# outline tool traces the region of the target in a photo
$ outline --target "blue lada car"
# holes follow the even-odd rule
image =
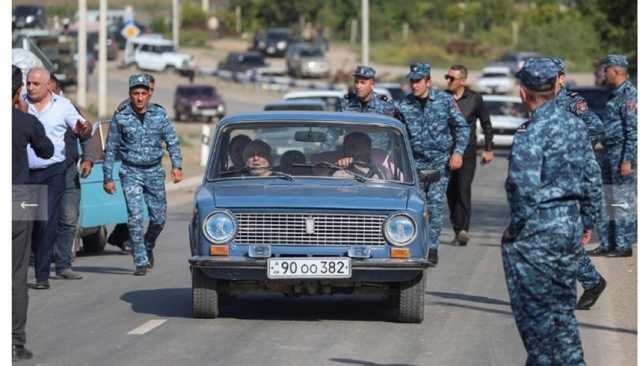
[[[394,320],[419,324],[423,319],[428,247],[426,201],[422,186],[437,179],[437,172],[429,171],[416,172],[405,126],[393,118],[371,114],[311,112],[265,112],[227,117],[219,123],[213,139],[211,153],[202,184],[195,193],[193,217],[189,227],[191,256],[189,260],[192,276],[192,313],[195,318],[218,318],[220,301],[247,292],[272,292],[290,295],[368,294],[379,293],[387,295],[394,309]]]

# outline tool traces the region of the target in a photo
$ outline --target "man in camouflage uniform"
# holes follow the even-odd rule
[[[590,239],[592,226],[597,218],[599,207],[596,203],[601,198],[601,185],[600,172],[583,123],[574,115],[565,111],[554,100],[558,68],[550,58],[531,58],[515,76],[521,81],[520,95],[532,117],[520,127],[515,134],[509,160],[509,167],[505,187],[511,211],[511,221],[503,236],[501,249],[505,276],[515,321],[528,354],[526,365],[585,365],[575,313],[579,246]]]
[[[163,155],[162,142],[166,144],[172,164],[171,175],[175,184],[183,179],[181,170],[182,160],[178,139],[174,128],[167,116],[165,110],[149,102],[149,79],[144,75],[139,74],[130,76],[129,83],[130,104],[114,114],[108,136],[104,164],[104,190],[111,195],[115,192],[115,184],[113,180],[113,165],[117,155],[123,160],[120,170],[120,177],[127,205],[129,219],[128,224],[133,257],[136,268],[134,275],[145,275],[148,268],[154,265],[153,249],[157,238],[163,229],[166,218],[166,193],[164,184],[165,172],[160,164]],[[148,206],[150,222],[146,234],[143,235],[143,211]]]
[[[551,58],[558,68],[556,102],[560,108],[577,116],[584,124],[587,129],[591,145],[594,146],[602,138],[604,131],[604,127],[599,117],[589,109],[586,101],[577,93],[566,89],[565,84],[566,75],[565,70],[566,65],[563,59],[559,58]],[[585,290],[576,305],[576,309],[583,310],[588,310],[593,306],[606,286],[606,281],[596,269],[586,252],[583,246],[580,246],[578,256],[578,281]]]
[[[336,106],[336,111],[343,112],[377,113],[392,117],[399,118],[399,113],[393,102],[389,101],[386,96],[374,92],[376,71],[372,68],[367,66],[357,66],[354,75],[354,83],[353,87]],[[388,146],[388,142],[385,136],[373,133],[369,133],[372,143],[372,147],[380,149],[387,150]],[[328,137],[333,139],[333,136]]]
[[[632,244],[635,240],[636,224],[635,208],[637,129],[637,90],[628,79],[628,62],[626,57],[622,55],[609,55],[606,60],[605,73],[608,84],[614,88],[606,107],[605,128],[603,141],[604,151],[602,166],[603,181],[605,185],[605,198],[603,202],[602,215],[598,225],[598,233],[601,241],[599,247],[589,252],[590,256],[627,257],[632,256]]]
[[[462,157],[469,140],[470,128],[455,101],[451,95],[432,86],[432,82],[430,77],[431,65],[424,63],[411,64],[407,77],[410,81],[412,93],[406,96],[399,104],[399,110],[408,128],[413,152],[419,170],[430,169],[439,171],[440,177],[438,181],[429,185],[426,190],[427,200],[427,209],[429,217],[429,239],[430,247],[427,259],[435,266],[438,262],[438,248],[443,216],[444,201],[449,177],[449,170],[458,170],[462,165],[463,161]]]

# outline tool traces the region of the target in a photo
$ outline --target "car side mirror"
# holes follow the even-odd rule
[[[438,181],[440,178],[440,172],[437,170],[432,170],[427,169],[423,170],[420,170],[419,173],[420,182],[427,186]]]

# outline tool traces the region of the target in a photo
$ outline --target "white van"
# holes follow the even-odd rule
[[[123,61],[125,67],[134,64],[142,70],[161,71],[173,69],[177,71],[188,71],[193,70],[194,66],[193,57],[188,54],[176,52],[174,44],[172,41],[165,39],[160,35],[155,35],[142,35],[127,41],[124,52]]]

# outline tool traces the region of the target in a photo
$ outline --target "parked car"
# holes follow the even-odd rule
[[[317,90],[313,89],[309,90],[290,92],[284,95],[283,100],[296,100],[300,99],[305,100],[321,100],[326,103],[327,109],[329,111],[336,111],[339,102],[343,99],[347,92],[346,90]],[[379,94],[384,95],[391,100],[391,94],[387,89],[381,88],[375,88],[374,91]]]
[[[12,16],[12,29],[35,28],[43,29],[47,28],[46,23],[46,15],[44,6],[40,5],[18,5],[13,9]]]
[[[297,100],[284,100],[275,102],[267,103],[264,108],[264,111],[325,111],[327,108],[326,103],[319,99],[301,99]]]
[[[411,92],[409,88],[405,85],[399,83],[387,82],[382,82],[380,83],[376,83],[376,87],[380,89],[386,89],[391,96],[393,100],[400,101],[409,93]]]
[[[321,78],[328,77],[330,73],[330,65],[322,48],[320,48],[309,43],[296,43],[288,47],[286,54],[286,60],[287,70],[290,75],[294,77],[319,77]]]
[[[498,147],[511,147],[513,140],[513,136],[518,128],[528,119],[528,112],[525,106],[519,97],[513,96],[491,95],[483,95],[484,103],[490,115],[492,124],[493,138],[494,145]],[[477,136],[478,146],[483,146],[485,140],[485,136],[478,121]]]
[[[189,228],[192,284],[192,313],[194,318],[217,318],[220,314],[220,300],[232,301],[231,296],[250,292],[267,291],[289,295],[378,293],[386,295],[394,311],[394,320],[419,324],[424,319],[424,301],[428,262],[425,257],[429,247],[426,215],[426,198],[421,184],[428,184],[439,178],[436,171],[416,171],[405,126],[397,119],[375,114],[299,112],[263,112],[254,114],[241,114],[223,119],[218,125],[202,185],[195,192],[193,215]],[[231,141],[239,135],[261,140],[270,147],[271,163],[260,176],[251,174],[251,170],[233,165],[235,150],[229,148]],[[368,171],[352,167],[341,168],[334,163],[344,155],[343,139],[355,132],[366,137],[386,140],[390,148],[386,150],[371,149],[368,161],[357,162]]]
[[[217,70],[248,75],[252,74],[252,71],[259,68],[263,68],[268,66],[263,55],[257,52],[250,51],[248,52],[232,52],[228,54],[226,59],[218,65]]]
[[[259,35],[256,43],[255,41],[256,50],[267,56],[276,57],[283,57],[285,54],[289,46],[294,40],[294,38],[291,30],[287,28],[268,28],[264,34],[265,35]]]
[[[14,48],[21,48],[29,50],[47,62],[43,61],[49,71],[55,75],[63,88],[77,83],[77,70],[76,63],[74,59],[76,48],[75,40],[70,37],[61,35],[55,35],[46,30],[36,29],[23,29],[15,32]]]
[[[194,67],[194,61],[192,55],[184,53],[177,52],[173,42],[158,35],[143,35],[127,41],[124,52],[123,61],[124,65],[129,65],[134,64],[142,70],[159,71],[171,70],[172,69],[182,74],[190,73]]]
[[[603,87],[572,87],[568,90],[576,92],[586,100],[587,104],[591,110],[597,114],[601,119],[604,119],[606,114],[606,104],[609,98],[611,92],[609,88]]]
[[[198,117],[203,117],[210,121],[215,117],[220,118],[224,117],[226,110],[225,103],[214,87],[209,85],[180,85],[176,87],[174,98],[174,115],[176,121],[181,121],[188,117],[190,119]]]
[[[512,92],[516,86],[515,80],[507,66],[491,66],[483,68],[481,76],[478,81],[477,84],[479,92],[486,94],[507,94]]]
[[[535,52],[510,52],[505,54],[500,58],[492,62],[489,66],[505,66],[509,68],[511,74],[515,74],[523,65],[526,60],[533,57],[540,57],[541,55]]]

